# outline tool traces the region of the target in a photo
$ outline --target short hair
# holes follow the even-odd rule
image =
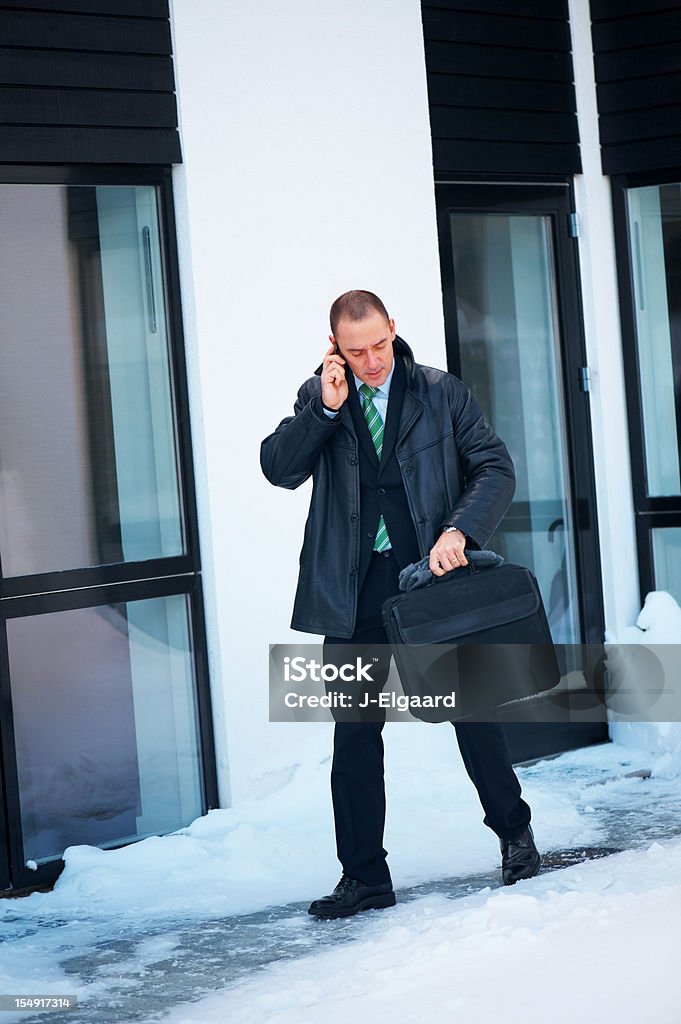
[[[335,337],[338,323],[344,319],[359,321],[369,317],[373,311],[380,313],[388,321],[389,317],[384,304],[380,298],[372,292],[364,290],[351,290],[340,295],[333,303],[330,310],[330,322],[331,332]]]

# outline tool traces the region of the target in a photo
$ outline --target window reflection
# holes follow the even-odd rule
[[[657,590],[663,590],[670,593],[681,606],[681,527],[671,527],[669,528],[656,528],[651,530],[655,585]]]
[[[641,400],[643,419],[647,493],[651,496],[673,496],[681,494],[679,454],[681,428],[681,185],[674,184],[631,189],[627,192]]]
[[[174,830],[201,814],[200,772],[187,597],[177,596],[8,619],[7,626],[15,736],[25,858],[40,861],[61,855],[66,846],[84,843],[103,846]]]
[[[181,554],[184,550],[160,242],[155,189],[150,186],[77,187],[1,185],[0,196],[0,332],[4,341],[0,349],[0,563],[3,575],[12,576]]]
[[[511,453],[518,478],[513,502],[491,544],[510,561],[530,566],[539,580],[554,640],[574,644],[580,637],[576,591],[576,577],[565,420],[561,398],[559,336],[549,217],[519,214],[454,212],[450,216],[452,253],[455,277],[459,346],[462,375]]]

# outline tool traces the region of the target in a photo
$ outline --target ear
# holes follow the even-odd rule
[[[329,340],[334,347],[334,354],[340,354],[340,350],[337,342],[334,335],[329,335]]]
[[[395,326],[395,322],[393,318],[390,318],[388,321],[389,328],[391,333],[391,341],[395,340],[396,333]]]

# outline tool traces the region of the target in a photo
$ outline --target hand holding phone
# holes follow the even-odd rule
[[[325,407],[334,411],[338,411],[348,397],[348,386],[345,374],[345,363],[332,336],[330,336],[331,345],[324,358],[321,377],[322,391],[322,401]]]

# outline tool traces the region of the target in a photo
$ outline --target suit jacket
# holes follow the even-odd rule
[[[350,411],[358,441],[360,488],[360,553],[358,587],[360,591],[370,563],[375,540],[375,534],[381,515],[383,515],[394,554],[400,569],[420,559],[419,546],[395,450],[395,446],[406,387],[406,370],[402,360],[396,360],[392,381],[384,430],[382,454],[379,462],[368,427],[360,399],[357,395],[353,373],[348,373],[349,395],[346,403]]]

